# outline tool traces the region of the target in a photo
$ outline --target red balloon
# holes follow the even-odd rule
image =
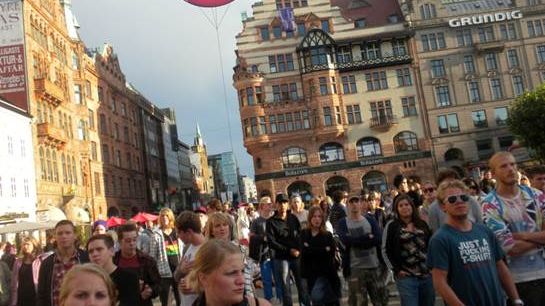
[[[194,5],[202,7],[216,7],[224,5],[229,3],[233,1],[234,0],[184,0],[187,2]]]

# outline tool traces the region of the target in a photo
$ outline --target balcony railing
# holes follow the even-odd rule
[[[50,103],[55,106],[58,106],[64,99],[64,93],[62,89],[57,85],[44,77],[34,79],[35,86],[35,90],[36,94],[40,96],[44,100]]]
[[[58,146],[63,146],[66,142],[66,138],[64,130],[58,128],[49,123],[41,123],[37,125],[37,134],[41,141],[50,144]]]
[[[474,45],[475,50],[479,53],[486,52],[496,51],[500,51],[504,49],[505,45],[505,42],[501,40],[491,40],[491,41],[476,43]]]
[[[380,116],[371,118],[370,121],[370,128],[380,130],[386,130],[390,128],[394,125],[398,123],[397,117],[393,115],[386,115],[384,116]]]
[[[379,67],[383,67],[397,65],[407,64],[412,62],[412,58],[408,55],[396,55],[388,53],[383,53],[382,56],[374,59],[354,60],[350,62],[340,63],[337,64],[339,71],[346,71],[367,69]]]

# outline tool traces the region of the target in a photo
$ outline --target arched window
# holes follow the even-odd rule
[[[372,156],[377,156],[382,155],[381,147],[380,142],[378,139],[371,137],[366,137],[359,140],[356,145],[357,153],[357,157],[360,158]]]
[[[53,181],[55,182],[59,182],[58,170],[58,166],[56,150],[55,152],[53,149],[52,154],[52,162],[53,172],[52,170],[53,177]]]
[[[337,143],[326,143],[319,148],[320,162],[323,163],[327,163],[345,160],[343,148],[343,146]]]
[[[46,180],[47,176],[46,168],[46,164],[44,154],[44,150],[41,146],[39,149],[40,166],[41,172],[41,178],[42,180]]]
[[[74,184],[78,184],[78,180],[77,175],[75,159],[76,158],[72,157],[73,179]]]
[[[287,188],[288,197],[294,194],[299,194],[302,198],[303,201],[308,202],[312,197],[312,186],[308,183],[304,181],[297,181],[290,184]]]
[[[49,149],[46,149],[46,156],[47,174],[47,180],[50,181],[52,180],[52,170],[51,157],[51,153]]]
[[[363,188],[368,190],[370,191],[374,191],[385,192],[387,189],[387,185],[385,176],[382,172],[376,171],[370,171],[362,177],[362,184]]]
[[[67,170],[66,159],[64,153],[61,155],[62,173],[63,177],[63,181],[66,185],[68,183]]]
[[[396,152],[417,151],[418,149],[418,143],[416,134],[412,132],[406,131],[405,131],[398,133],[394,138],[394,142],[395,150]]]
[[[421,18],[424,19],[429,19],[436,18],[437,16],[435,6],[434,4],[424,4],[420,6],[420,10]]]
[[[294,147],[286,149],[282,154],[282,159],[284,169],[285,168],[292,168],[296,167],[307,166],[307,158],[305,150],[301,148],[295,147]]]
[[[326,194],[330,196],[335,192],[335,191],[340,190],[348,192],[350,191],[349,184],[348,180],[344,177],[340,176],[335,176],[328,179],[325,184],[326,190]]]
[[[460,149],[456,148],[452,148],[448,150],[447,150],[444,155],[444,160],[447,161],[454,161],[458,160],[463,161],[464,159],[463,153]]]

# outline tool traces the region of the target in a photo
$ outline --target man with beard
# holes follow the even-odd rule
[[[507,254],[507,263],[522,300],[527,305],[545,305],[545,260],[543,256],[543,246],[545,242],[544,220],[545,208],[545,198],[541,191],[522,185],[518,185],[518,173],[515,159],[510,152],[498,152],[492,156],[488,163],[496,182],[496,189],[490,192],[483,201],[483,218],[486,226],[492,230],[499,241],[500,245]]]

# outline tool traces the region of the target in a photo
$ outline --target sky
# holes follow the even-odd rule
[[[231,124],[232,146],[242,174],[253,176],[254,172],[251,158],[243,147],[242,134],[236,91],[232,85],[233,68],[235,64],[235,36],[242,30],[241,13],[245,11],[251,16],[251,0],[237,0],[227,5],[214,9],[196,7],[182,0],[72,0],[72,8],[80,27],[79,33],[87,48],[95,48],[105,43],[111,44],[118,57],[127,81],[134,85],[142,94],[159,107],[174,107],[176,114],[179,138],[187,144],[192,145],[197,123],[198,123],[209,154],[231,151],[230,141],[219,55],[221,53],[224,73],[228,112]],[[219,52],[215,27],[208,20],[214,20],[215,15],[218,22],[224,17],[218,29],[221,52]]]

